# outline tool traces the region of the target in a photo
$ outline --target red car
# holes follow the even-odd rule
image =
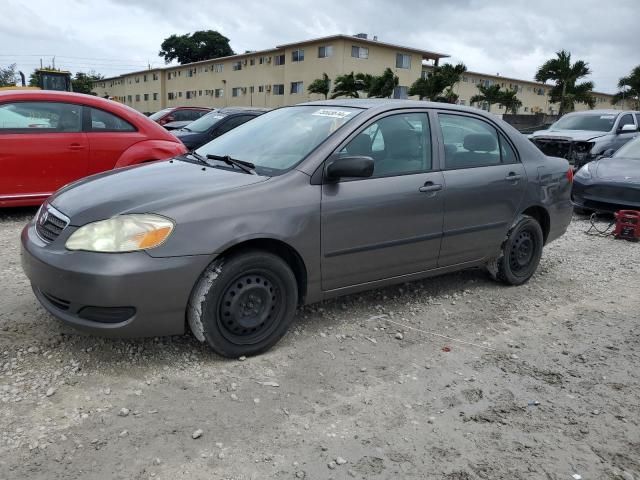
[[[51,91],[16,90],[0,92],[0,207],[39,205],[50,195],[65,184],[86,176],[111,169],[168,158],[185,153],[186,149],[180,141],[159,125],[131,108],[116,102],[85,94]]]
[[[211,109],[203,107],[169,107],[152,114],[148,117],[154,121],[163,126],[168,123],[177,122],[185,122],[185,124],[192,122],[211,111]]]

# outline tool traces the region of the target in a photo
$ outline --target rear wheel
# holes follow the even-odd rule
[[[205,341],[219,354],[228,357],[238,357],[244,355],[254,355],[265,351],[275,344],[286,332],[295,314],[298,297],[296,278],[287,263],[278,256],[263,251],[249,251],[214,261],[202,275],[191,294],[187,315],[192,332],[201,341]]]
[[[494,279],[511,285],[520,285],[528,281],[534,274],[541,258],[544,240],[543,233],[539,223],[533,218],[526,215],[521,215],[509,231],[505,240],[502,245],[500,254],[487,264],[487,270]]]

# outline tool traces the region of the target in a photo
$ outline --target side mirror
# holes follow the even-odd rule
[[[632,124],[626,124],[624,125],[618,129],[618,133],[627,133],[636,132],[637,130],[636,126]]]
[[[350,177],[357,178],[364,178],[371,177],[374,171],[374,161],[371,157],[365,156],[348,156],[330,160],[326,168],[326,177],[331,180],[336,180],[340,178],[346,178]]]

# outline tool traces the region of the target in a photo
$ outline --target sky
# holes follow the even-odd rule
[[[614,93],[619,78],[628,74],[640,61],[640,38],[637,33],[637,22],[640,17],[640,0],[617,0],[611,3],[600,0],[350,0],[296,1],[274,0],[58,0],[0,0],[0,67],[15,63],[26,73],[39,66],[41,57],[45,65],[50,64],[55,55],[55,66],[75,72],[93,70],[106,76],[166,65],[158,53],[163,39],[171,35],[209,29],[216,30],[228,37],[233,51],[259,50],[301,40],[340,33],[351,34],[365,32],[381,41],[449,54],[453,63],[461,61],[472,71],[532,80],[538,67],[561,49],[571,51],[572,58],[587,61],[593,73],[588,79],[594,82],[596,91]]]

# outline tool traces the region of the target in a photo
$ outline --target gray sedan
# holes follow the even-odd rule
[[[570,198],[572,172],[566,159],[545,157],[533,144],[506,123],[482,111],[447,104],[385,100],[338,100],[310,103],[277,109],[241,126],[186,155],[170,160],[96,175],[67,186],[51,197],[22,232],[22,261],[37,298],[50,313],[83,331],[114,336],[148,336],[181,334],[189,327],[195,336],[223,356],[251,355],[267,350],[283,336],[295,315],[297,306],[355,292],[474,267],[485,267],[494,278],[512,286],[524,283],[535,273],[545,244],[564,234],[573,213]]]

